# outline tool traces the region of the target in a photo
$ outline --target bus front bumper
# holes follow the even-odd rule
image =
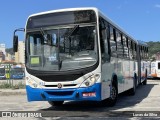
[[[6,77],[4,76],[0,76],[1,81],[2,79],[6,79]]]
[[[10,77],[13,79],[23,79],[23,76],[21,75],[14,75]]]
[[[86,88],[82,88],[66,89],[47,89],[31,88],[30,86],[26,86],[27,95],[28,99],[28,101],[82,101],[86,100],[93,101],[101,101],[101,84],[99,83],[97,83],[92,86]]]

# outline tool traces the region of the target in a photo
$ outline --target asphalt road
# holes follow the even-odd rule
[[[17,111],[24,112],[28,111],[28,112],[32,111],[41,113],[43,117],[48,116],[52,116],[54,120],[57,119],[71,119],[75,120],[80,119],[104,119],[108,118],[113,119],[124,119],[133,119],[131,118],[140,119],[148,119],[153,118],[157,119],[160,115],[160,80],[148,80],[148,84],[146,85],[141,85],[137,88],[136,93],[134,96],[129,96],[125,94],[120,94],[117,103],[114,107],[108,107],[96,102],[65,102],[64,106],[58,107],[54,107],[50,106],[47,102],[27,102],[27,100],[26,95],[16,95],[4,96],[0,96],[0,111]],[[39,119],[43,119],[41,118],[36,118]],[[51,119],[49,118],[44,118],[47,119]]]

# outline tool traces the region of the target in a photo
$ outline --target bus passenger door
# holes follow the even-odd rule
[[[160,61],[157,61],[157,77],[160,77]]]
[[[108,28],[104,26],[106,26],[104,22],[103,24],[101,21],[100,28],[100,40],[101,56],[101,67],[102,67],[101,71],[102,69],[101,74],[101,81],[102,85],[100,86],[102,86],[101,91],[101,97],[102,95],[101,99],[103,100],[109,97],[110,97],[110,86],[112,74],[113,68],[113,66],[110,62],[110,51],[108,41]]]

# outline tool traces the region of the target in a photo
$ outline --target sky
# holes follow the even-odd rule
[[[18,28],[24,28],[26,23],[26,21],[29,15],[36,13],[41,12],[52,10],[67,8],[84,7],[96,7],[115,23],[119,26],[130,35],[134,38],[138,40],[141,40],[146,42],[151,41],[160,41],[160,0],[1,0],[0,7],[0,44],[2,43],[6,44],[6,48],[12,48],[13,31]],[[24,33],[18,33],[19,37],[20,40],[24,40]]]

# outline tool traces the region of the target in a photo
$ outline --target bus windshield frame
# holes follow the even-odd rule
[[[45,15],[41,16],[34,16],[33,18],[29,18],[29,20],[27,24],[26,35],[26,68],[31,69],[29,70],[44,71],[60,71],[77,70],[92,67],[99,61],[98,58],[99,58],[98,53],[98,40],[97,23],[96,14],[93,15],[93,11],[89,10],[86,16],[86,14],[83,14],[87,11],[83,11],[79,12],[82,18],[84,16],[84,20],[79,20],[75,21],[75,18],[73,23],[69,24],[68,23],[64,25],[60,24],[50,23],[46,25],[43,24],[35,26],[36,24],[33,25],[33,21],[36,17],[36,21],[42,22],[43,21],[41,17],[45,18]],[[59,13],[59,16],[64,15],[61,13]],[[55,13],[52,13],[52,19]],[[67,47],[61,47],[65,45],[66,43]],[[78,11],[74,12],[71,13],[77,13]],[[42,21],[38,20],[39,17]],[[58,13],[56,13],[57,17]],[[51,52],[52,50],[52,54],[51,56]],[[87,44],[86,46],[84,45]]]
[[[5,74],[5,68],[0,68],[0,76],[6,75]]]

